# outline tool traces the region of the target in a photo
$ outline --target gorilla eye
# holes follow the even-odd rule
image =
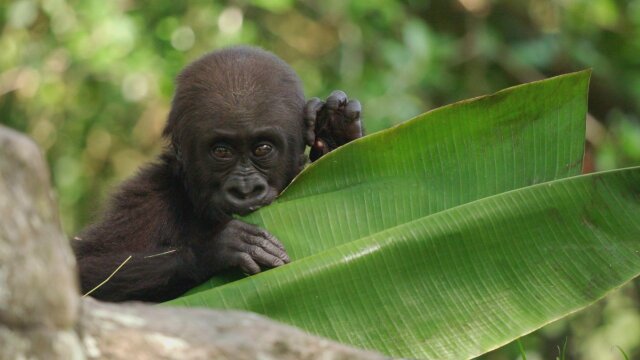
[[[219,146],[215,146],[212,150],[212,153],[214,157],[222,159],[228,159],[232,157],[232,153],[230,148],[226,146],[225,146],[217,145]]]
[[[253,150],[253,154],[258,157],[260,157],[264,156],[268,154],[272,151],[272,146],[267,144],[262,144],[258,146]]]

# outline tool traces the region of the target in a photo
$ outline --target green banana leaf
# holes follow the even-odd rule
[[[295,260],[464,203],[529,185],[580,174],[582,166],[589,71],[583,71],[507,89],[492,95],[469,100],[430,111],[391,129],[370,135],[340,148],[305,169],[281,195],[275,203],[244,218],[247,222],[264,227],[284,243],[291,258]],[[195,293],[243,277],[239,272],[215,277],[189,293]]]
[[[475,357],[509,342],[550,322],[586,306],[640,273],[640,167],[554,181],[482,199],[413,221],[294,262],[288,265],[219,287],[175,300],[173,304],[250,310],[354,346],[377,350],[393,356],[436,359],[461,359]]]
[[[356,141],[330,154],[303,172],[274,204],[251,215],[244,220],[261,225],[282,239],[294,263],[211,289],[229,279],[217,279],[199,288],[199,292],[169,302],[178,305],[244,309],[260,313],[336,340],[396,356],[461,359],[479,355],[589,304],[640,273],[640,173],[638,168],[553,181],[580,173],[589,72],[582,72],[508,89],[499,93],[435,110],[394,128]]]

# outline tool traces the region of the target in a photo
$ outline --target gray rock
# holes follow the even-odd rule
[[[73,329],[77,320],[79,305],[77,281],[74,269],[74,259],[69,245],[60,228],[56,205],[52,196],[47,166],[37,145],[25,136],[0,126],[0,359],[30,358],[78,359],[83,357],[78,337]]]
[[[40,151],[34,143],[23,135],[0,125],[0,359],[241,359],[383,359],[381,355],[348,347],[248,312],[176,308],[138,303],[108,304],[91,299],[80,299],[75,272],[75,262],[67,239],[62,232],[51,190],[47,168]]]
[[[83,306],[84,312],[81,323],[80,332],[89,358],[104,359],[234,359],[240,360],[267,359],[297,360],[302,359],[384,359],[380,355],[350,348],[332,341],[310,335],[296,328],[278,323],[256,314],[236,311],[223,311],[153,306],[140,303],[130,303],[122,305],[102,303],[92,299],[85,299]]]

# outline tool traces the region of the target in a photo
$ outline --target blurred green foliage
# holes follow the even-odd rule
[[[332,89],[341,89],[362,101],[368,132],[380,130],[435,107],[520,83],[584,68],[594,68],[590,99],[591,122],[588,131],[590,155],[587,162],[602,170],[640,163],[640,0],[420,0],[386,1],[378,0],[328,1],[256,0],[168,2],[124,0],[103,1],[93,0],[7,0],[0,2],[0,122],[30,134],[45,150],[59,196],[63,226],[72,234],[94,217],[112,185],[131,175],[140,164],[152,158],[164,144],[160,136],[170,104],[174,78],[184,65],[208,51],[233,44],[254,44],[271,50],[291,64],[303,79],[307,96],[325,97]],[[608,297],[593,310],[579,313],[573,320],[556,323],[522,340],[529,359],[553,359],[567,336],[570,358],[595,359],[620,359],[619,345],[633,358],[640,356],[639,292],[637,282]],[[519,354],[516,344],[487,355],[486,359],[515,359]]]

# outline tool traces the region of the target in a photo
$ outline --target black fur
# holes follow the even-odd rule
[[[337,117],[346,125],[328,127],[323,120],[323,136],[350,140],[361,136],[360,105],[330,96],[326,103],[316,101],[312,113],[305,104],[301,83],[294,71],[275,55],[256,48],[238,47],[210,53],[186,67],[177,79],[177,87],[167,125],[164,132],[169,144],[156,162],[142,168],[136,176],[124,183],[113,197],[101,220],[83,230],[72,243],[78,262],[82,291],[86,293],[102,282],[131,255],[130,260],[107,282],[90,294],[97,298],[113,301],[133,300],[162,301],[174,298],[224,269],[236,267],[250,274],[287,263],[289,259],[281,243],[266,231],[232,218],[232,214],[245,214],[270,203],[305,165],[304,149],[315,129],[316,117],[321,111],[343,114],[348,107],[358,110]],[[321,149],[323,154],[332,149]]]

